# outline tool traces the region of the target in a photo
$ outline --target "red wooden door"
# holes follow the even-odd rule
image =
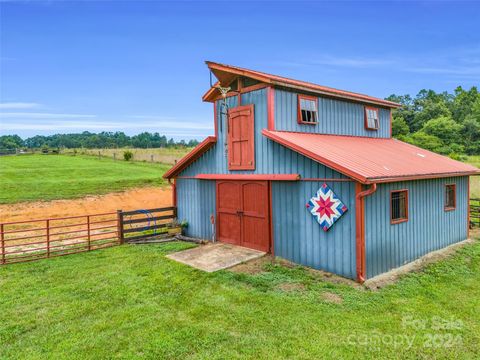
[[[269,209],[268,188],[268,183],[264,181],[262,182],[259,181],[255,182],[243,182],[242,187],[243,207],[241,216],[242,222],[242,246],[251,248],[262,251],[269,252],[270,237],[269,216],[268,207]]]
[[[233,181],[225,181],[223,182],[217,182],[217,236],[220,241],[237,245],[240,245],[241,239],[241,219],[238,212],[240,211],[241,207],[241,184]]]
[[[245,105],[230,109],[228,119],[229,119],[228,136],[228,164],[230,170],[255,170],[254,141],[254,105]]]
[[[264,181],[218,181],[217,186],[217,228],[218,240],[224,242],[242,246],[266,252],[270,251],[269,203],[268,192],[268,183]]]

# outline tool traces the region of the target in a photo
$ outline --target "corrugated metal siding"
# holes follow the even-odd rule
[[[324,182],[272,182],[273,219],[275,254],[300,264],[338,273],[349,278],[355,278],[355,214],[354,201],[355,191],[353,182],[327,182],[346,204],[350,211],[326,234],[306,209],[305,205]],[[226,129],[225,122],[221,130],[218,124],[219,135],[217,143],[199,159],[182,172],[179,176],[193,176],[200,173],[247,173],[270,174],[298,173],[304,178],[347,179],[343,175],[261,136],[261,130],[267,127],[266,89],[262,89],[242,95],[242,105],[255,104],[256,158],[256,169],[252,171],[229,171],[224,149]],[[179,220],[186,219],[189,223],[187,235],[195,237],[210,238],[211,234],[209,218],[210,214],[215,213],[215,182],[191,179],[177,179],[177,190]],[[230,108],[237,105],[236,97],[228,98]],[[207,189],[201,188],[203,182],[209,183]],[[217,113],[220,118],[220,108],[217,101]]]
[[[225,116],[221,114],[222,107],[220,101],[216,101],[217,111],[217,119],[218,135],[217,144],[211,149],[198,161],[193,164],[182,172],[179,176],[192,176],[201,173],[219,173],[223,174],[234,173],[269,173],[264,170],[266,165],[273,160],[273,155],[267,145],[266,139],[262,136],[261,132],[267,125],[267,105],[266,88],[251,92],[242,94],[242,105],[254,104],[255,122],[255,161],[256,169],[253,171],[229,171],[228,168],[226,148],[227,138],[227,128]],[[238,102],[237,96],[227,98],[228,108],[236,107]]]
[[[205,239],[212,239],[212,229],[210,219],[211,214],[215,215],[216,211],[216,196],[215,181],[200,180],[192,179],[177,179],[177,197],[178,217],[179,221],[188,220],[188,226],[185,231],[187,236],[195,237]]]
[[[366,198],[365,203],[365,224],[367,277],[369,278],[403,265],[416,259],[427,253],[463,240],[467,238],[468,186],[468,177],[450,178],[379,184],[376,193]],[[390,223],[390,190],[408,189],[409,218],[408,222],[392,225]],[[444,185],[450,183],[456,183],[457,206],[454,211],[444,211]]]
[[[390,137],[390,110],[386,109],[380,108],[380,128],[376,131],[370,131],[365,129],[364,120],[364,106],[360,104],[349,102],[318,97],[319,119],[317,125],[312,125],[298,124],[297,119],[297,93],[279,89],[275,89],[274,105],[275,107],[275,130],[329,134],[346,135],[387,138]]]
[[[339,274],[352,279],[356,278],[355,237],[355,186],[353,182],[327,182],[332,189],[348,208],[347,212],[328,232],[324,232],[305,206],[308,201],[317,191],[324,182],[272,182],[272,195],[275,255],[285,258],[299,264]]]
[[[255,162],[256,168],[252,171],[228,171],[227,157],[225,151],[226,135],[227,131],[224,119],[222,129],[218,123],[220,116],[220,104],[217,100],[217,114],[218,138],[217,143],[198,160],[183,171],[179,176],[194,176],[200,173],[206,173],[227,174],[238,173],[247,174],[251,173],[258,174],[273,174],[300,173],[302,177],[306,178],[319,177],[319,173],[325,174],[320,177],[335,178],[347,178],[335,171],[309,159],[278,144],[266,138],[261,134],[261,130],[267,127],[267,102],[266,89],[262,89],[242,94],[242,105],[254,104],[255,118]],[[230,107],[235,107],[237,104],[237,97],[227,98]]]

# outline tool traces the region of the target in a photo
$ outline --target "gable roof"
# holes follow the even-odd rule
[[[261,133],[268,138],[280,144],[352,178],[364,184],[396,181],[479,174],[480,170],[475,167],[391,138],[374,138],[289,132],[279,131],[272,131],[264,129]]]
[[[164,178],[170,179],[175,177],[187,167],[196,160],[213,146],[217,142],[217,138],[213,136],[209,136],[199,144],[179,161],[163,175],[163,179]]]
[[[402,106],[397,103],[366,95],[337,89],[297,80],[247,69],[235,66],[206,61],[208,67],[219,81],[215,85],[227,86],[238,76],[244,76],[268,84],[304,91],[335,98],[339,98],[352,101],[382,106],[392,108],[397,108]],[[202,98],[204,101],[213,102],[220,93],[214,86],[206,92]]]

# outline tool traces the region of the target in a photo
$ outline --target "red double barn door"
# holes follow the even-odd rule
[[[217,228],[218,240],[223,242],[246,247],[266,252],[270,252],[270,235],[268,182],[264,181],[217,181]]]

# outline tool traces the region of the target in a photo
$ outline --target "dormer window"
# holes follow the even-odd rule
[[[318,119],[317,102],[317,98],[315,97],[303,95],[298,95],[298,103],[297,116],[297,120],[299,124],[306,124],[315,125]]]
[[[365,128],[369,130],[378,130],[379,128],[379,109],[377,108],[369,107],[365,107]]]

